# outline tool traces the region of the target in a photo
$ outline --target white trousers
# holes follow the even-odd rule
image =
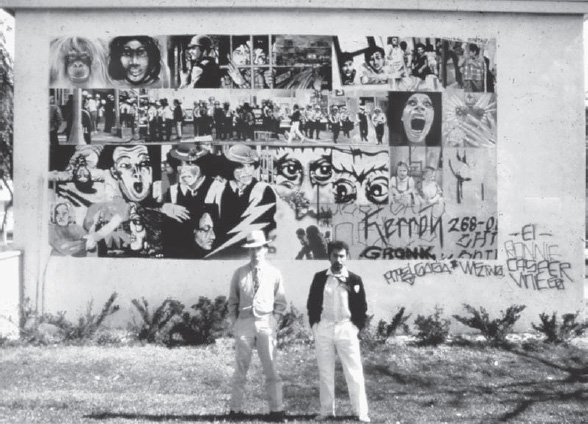
[[[335,354],[338,354],[342,365],[348,389],[351,404],[355,414],[360,417],[368,417],[368,408],[358,335],[358,328],[350,321],[338,323],[321,321],[313,327],[320,382],[320,399],[321,415],[335,415]]]
[[[292,124],[287,142],[291,143],[295,137],[296,136],[297,136],[302,140],[304,140],[304,136],[300,131],[299,126],[300,128],[300,122],[295,120]]]
[[[265,385],[270,411],[283,411],[282,381],[277,370],[277,357],[276,322],[272,315],[260,319],[250,317],[237,320],[233,329],[235,336],[235,345],[236,357],[235,368],[232,380],[232,389],[230,405],[230,409],[234,411],[242,411],[247,372],[250,365],[253,348],[256,348],[261,362],[266,381]]]

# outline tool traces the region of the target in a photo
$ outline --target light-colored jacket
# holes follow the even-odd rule
[[[254,294],[253,271],[253,267],[249,263],[238,268],[234,273],[231,281],[230,292],[228,300],[228,318],[232,324],[239,318],[245,318],[253,316],[257,318],[263,318],[272,314],[284,314],[287,307],[282,276],[278,269],[266,262],[260,264],[260,276],[259,274],[260,285],[257,292]]]

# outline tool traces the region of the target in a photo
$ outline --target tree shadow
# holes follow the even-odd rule
[[[195,414],[146,414],[115,412],[102,412],[100,413],[94,413],[86,415],[82,418],[104,421],[114,419],[119,419],[138,420],[152,422],[163,422],[174,421],[178,422],[182,421],[187,422],[216,422],[220,421],[231,422],[242,422],[257,421],[274,422],[270,419],[268,414],[246,414],[237,421],[229,417],[228,414],[203,414],[199,415]],[[286,414],[286,421],[304,420],[313,421],[317,414]],[[344,420],[351,419],[354,417],[338,417],[333,420]]]

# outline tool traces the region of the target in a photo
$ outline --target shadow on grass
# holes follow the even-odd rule
[[[159,414],[144,414],[113,412],[104,412],[102,413],[95,413],[86,415],[82,418],[97,420],[125,419],[132,420],[137,420],[153,422],[181,421],[190,422],[214,422],[218,421],[235,422],[236,421],[229,418],[227,414],[204,414],[200,415],[192,414]],[[246,414],[237,422],[260,421],[273,422],[269,418],[268,414]],[[317,414],[286,414],[286,421],[293,421],[297,420],[304,421],[313,421]],[[330,421],[348,421],[355,418],[350,416],[348,417],[340,417],[334,418]]]

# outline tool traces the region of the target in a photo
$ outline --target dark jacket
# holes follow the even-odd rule
[[[367,307],[365,292],[363,283],[361,277],[349,271],[349,276],[346,282],[346,286],[348,290],[349,309],[351,313],[351,320],[360,330],[365,326]],[[315,273],[311,286],[307,303],[307,307],[309,320],[311,326],[320,321],[323,305],[323,297],[324,289],[327,279],[327,270]],[[354,287],[358,286],[357,292]]]

